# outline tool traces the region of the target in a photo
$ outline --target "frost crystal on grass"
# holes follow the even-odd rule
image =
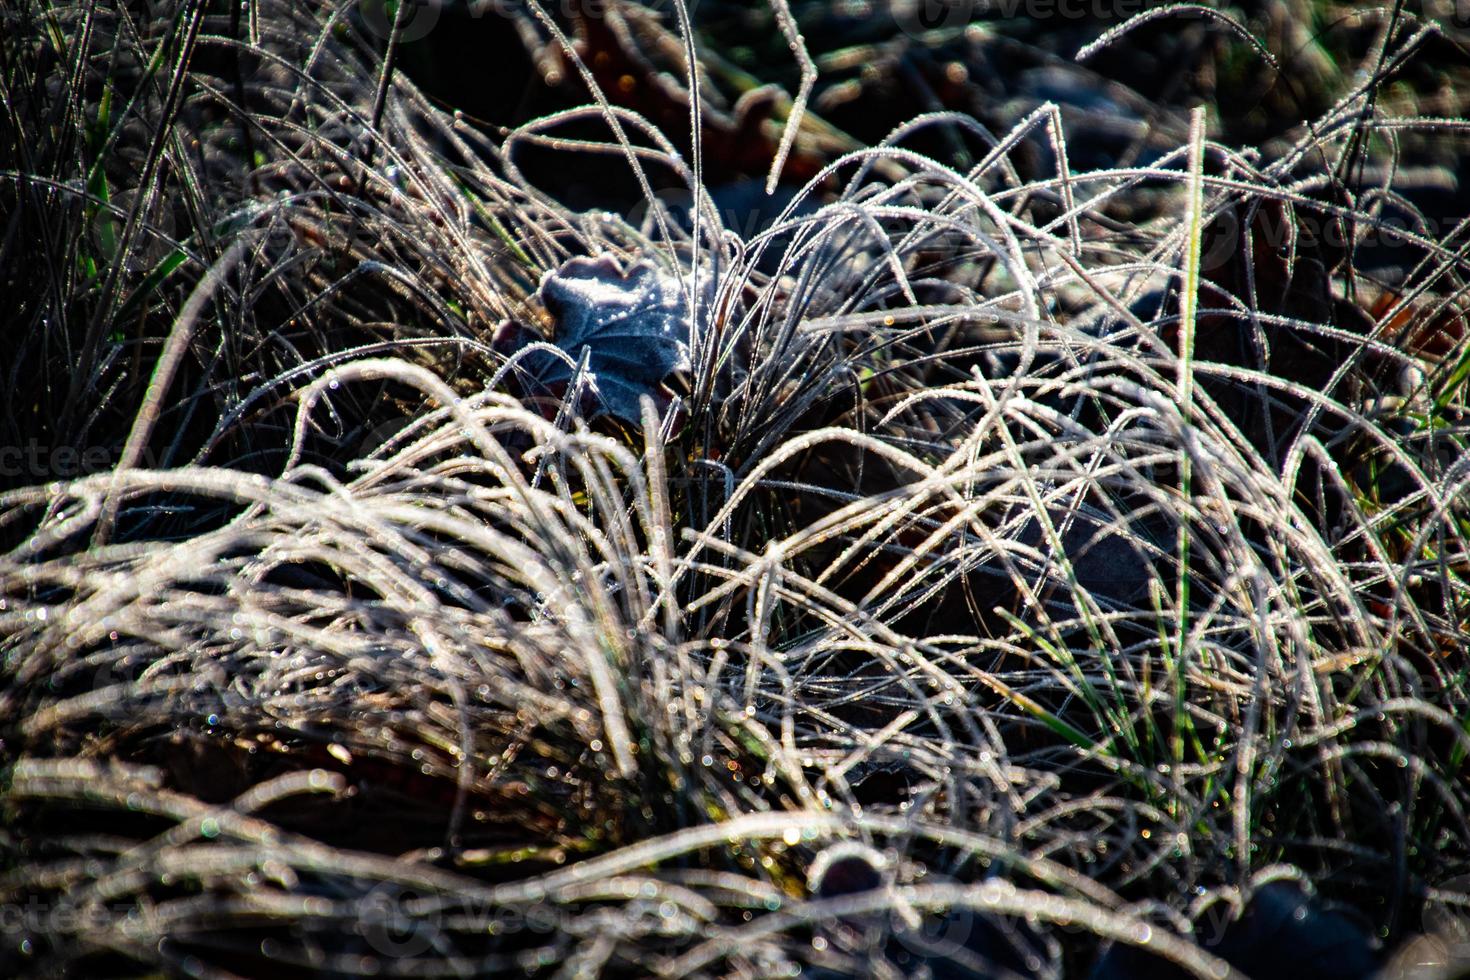
[[[626,421],[635,422],[640,418],[639,396],[653,393],[659,384],[673,372],[687,369],[691,308],[679,282],[642,259],[632,263],[625,273],[611,256],[574,258],[543,276],[540,287],[542,301],[557,323],[554,341],[577,364],[587,352],[589,381],[606,411]],[[548,385],[571,381],[575,369],[562,359],[542,350],[528,353],[525,365],[538,382]]]

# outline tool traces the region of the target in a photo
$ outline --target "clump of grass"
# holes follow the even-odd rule
[[[97,472],[17,480],[0,495],[0,736],[6,749],[4,902],[44,910],[8,939],[0,964],[34,970],[473,975],[504,969],[677,974],[908,969],[938,960],[1051,975],[1086,971],[1107,942],[1138,945],[1200,977],[1227,972],[1197,923],[1284,873],[1357,910],[1391,943],[1466,865],[1467,454],[1463,231],[1402,230],[1392,176],[1397,135],[1445,123],[1387,115],[1370,76],[1271,158],[1211,141],[1202,111],[1187,140],[1147,165],[1073,173],[1062,115],[1047,105],[999,138],[960,113],[923,113],[876,146],[835,153],[763,232],[727,228],[700,160],[597,88],[592,106],[491,135],[427,102],[348,11],[253,3],[246,18],[189,2],[149,19],[90,3],[23,6],[0,65],[17,136],[0,151],[0,194],[9,214],[0,265],[15,343],[4,377],[15,445],[100,449]],[[688,291],[689,366],[643,400],[640,420],[596,415],[574,381],[549,399],[493,341],[507,320],[556,348],[537,289],[543,275],[582,255],[654,262]],[[571,209],[532,186],[512,151],[521,143],[609,154],[651,194],[642,222]],[[882,885],[835,897],[807,884],[839,840],[883,857]],[[1387,234],[1405,259],[1392,282],[1359,267],[1357,243]],[[974,143],[975,163],[960,170],[911,147],[937,129]],[[541,10],[531,20],[574,66],[580,56],[563,23]],[[695,203],[685,224],[651,190],[682,181]],[[1381,187],[1349,189],[1342,176],[1364,161],[1383,162]],[[665,29],[700,57],[683,5]],[[1122,223],[1116,211],[1143,197],[1156,218]],[[692,135],[701,133],[697,75],[687,75]],[[1408,28],[1385,39],[1397,57],[1420,42]],[[1306,233],[1326,225],[1346,231],[1341,248]],[[557,133],[603,124],[602,142]]]

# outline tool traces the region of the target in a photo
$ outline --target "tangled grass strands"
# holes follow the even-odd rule
[[[1391,16],[1318,119],[1260,147],[1236,147],[1207,116],[1158,107],[1167,144],[1095,167],[1066,92],[1039,93],[997,128],[949,105],[881,127],[872,146],[814,142],[842,103],[818,74],[843,63],[816,46],[810,5],[776,3],[769,35],[792,45],[794,96],[746,100],[749,146],[770,144],[757,222],[726,208],[732,71],[712,60],[717,10],[616,3],[632,84],[688,100],[640,101],[608,78],[589,24],[536,4],[506,24],[577,91],[532,117],[489,126],[447,111],[407,74],[408,21],[377,38],[363,8],[250,3],[247,17],[194,2],[140,14],[94,0],[63,9],[36,0],[0,44],[0,91],[25,140],[0,134],[0,290],[13,297],[0,447],[99,448],[104,465],[9,476],[0,492],[0,734],[3,762],[0,905],[74,910],[6,929],[0,971],[469,976],[494,971],[723,975],[952,967],[1082,976],[1132,946],[1202,977],[1252,972],[1213,934],[1264,913],[1279,882],[1355,907],[1390,944],[1413,929],[1419,907],[1450,908],[1467,865],[1465,638],[1470,627],[1464,223],[1435,224],[1406,175],[1426,133],[1456,134],[1464,121],[1382,98],[1412,57],[1436,57],[1429,25]],[[627,305],[635,266],[669,282],[678,367],[649,382],[610,374],[627,338],[572,343],[549,284],[579,273],[598,302]],[[584,207],[544,160],[597,161],[643,199]],[[1162,13],[1116,27],[1082,49],[1099,64]],[[940,31],[883,48],[980,43],[985,32]],[[948,69],[982,67],[958,46],[937,63]],[[634,391],[615,411],[603,395],[615,381]],[[1244,46],[1280,57],[1278,37]]]

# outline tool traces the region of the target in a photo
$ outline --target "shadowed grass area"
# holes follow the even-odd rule
[[[1278,4],[1189,20],[1202,73],[1178,91],[1139,94],[1112,64],[1162,20],[1075,26],[1088,74],[1009,21],[914,27],[905,8],[632,4],[438,13],[471,21],[536,70],[523,104],[492,123],[457,110],[408,8],[181,2],[151,6],[25,1],[0,12],[0,278],[6,345],[0,369],[0,725],[3,973],[209,976],[534,974],[1072,976],[1368,975],[1407,937],[1445,925],[1470,898],[1466,783],[1470,501],[1465,227],[1451,219],[1462,117],[1430,111],[1425,81],[1463,71],[1435,47],[1457,38],[1399,6],[1334,44],[1357,63],[1310,83],[1315,119],[1299,126],[1226,100],[1241,58],[1284,72],[1317,10]],[[751,21],[765,26],[784,62],[729,39]],[[987,82],[997,51],[1021,67]]]

